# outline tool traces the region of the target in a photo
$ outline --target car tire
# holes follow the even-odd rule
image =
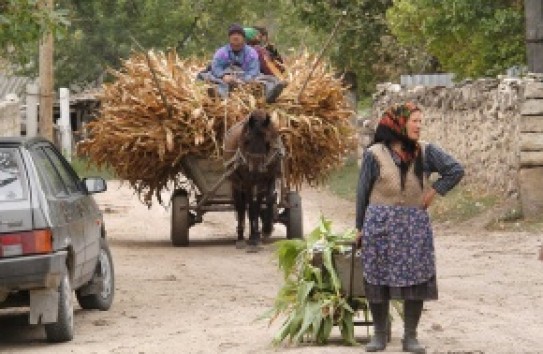
[[[100,277],[102,284],[102,291],[96,294],[82,295],[80,291],[76,291],[76,297],[82,309],[108,311],[112,305],[115,291],[115,283],[114,268],[112,256],[106,240],[104,238],[100,238],[100,249],[97,266],[91,282],[96,281],[96,277]]]
[[[45,329],[47,340],[55,343],[71,341],[73,339],[74,331],[74,317],[73,294],[68,270],[66,268],[59,284],[59,298],[57,322],[53,323],[45,324]]]

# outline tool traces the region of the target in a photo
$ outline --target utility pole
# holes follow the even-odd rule
[[[525,6],[526,28],[526,43],[528,67],[529,72],[536,73],[543,73],[543,0],[525,0],[524,4]]]
[[[53,97],[54,93],[53,88],[54,84],[53,61],[53,54],[54,46],[53,35],[50,29],[46,29],[44,32],[40,42],[39,53],[39,84],[40,88],[39,125],[39,135],[49,140],[53,141]],[[40,8],[46,11],[53,11],[53,0],[40,0]]]

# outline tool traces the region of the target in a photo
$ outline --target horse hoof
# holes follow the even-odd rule
[[[248,253],[257,253],[263,248],[257,245],[248,245],[246,251]]]
[[[246,241],[244,240],[237,240],[236,243],[236,249],[244,249],[246,246]]]

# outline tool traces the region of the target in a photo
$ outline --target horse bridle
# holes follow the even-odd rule
[[[263,173],[267,172],[270,165],[281,159],[285,156],[285,149],[280,137],[278,137],[268,153],[266,155],[260,154],[254,154],[247,152],[243,152],[239,146],[237,149],[233,157],[224,163],[226,168],[232,168],[236,169],[241,166],[247,166],[250,172],[255,171],[255,160],[263,160],[263,163],[257,163],[257,169],[259,173]]]

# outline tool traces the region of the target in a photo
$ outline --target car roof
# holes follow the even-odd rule
[[[26,137],[0,137],[0,146],[4,145],[15,146],[25,147],[26,148],[32,145],[39,143],[46,143],[50,142],[46,139],[41,137],[34,137],[30,138]]]

